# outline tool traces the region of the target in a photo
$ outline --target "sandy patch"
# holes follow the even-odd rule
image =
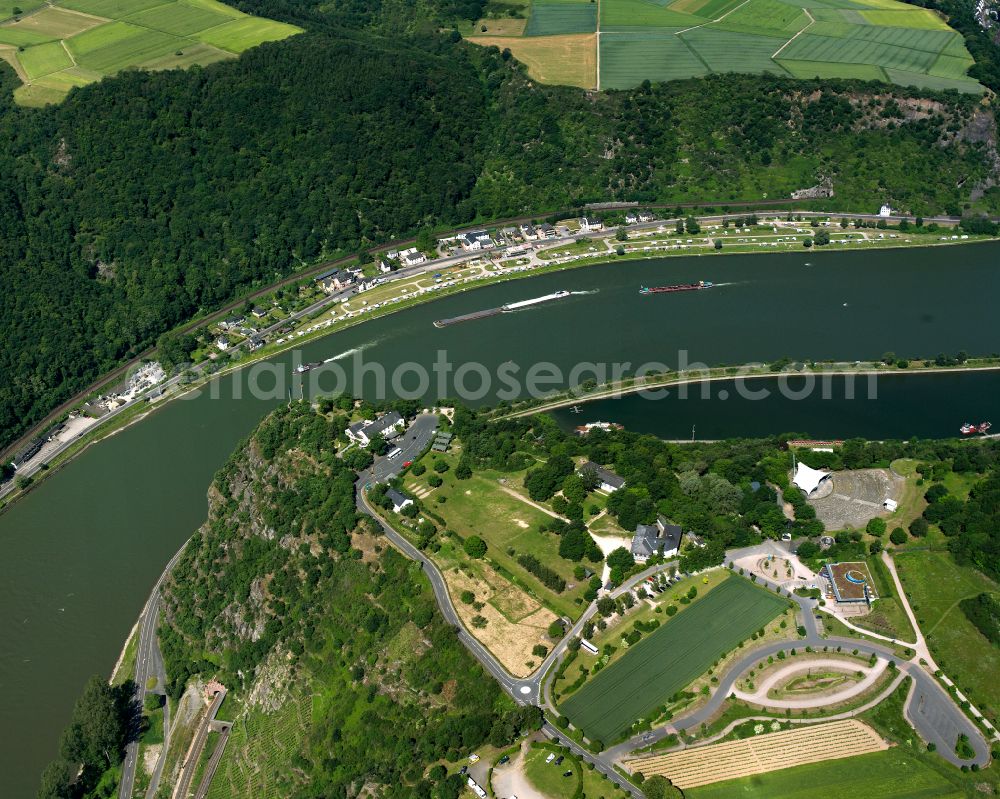
[[[145,747],[143,754],[143,767],[147,775],[152,774],[158,761],[162,748],[163,744],[153,744]]]
[[[533,661],[536,667],[541,660],[530,653],[533,647],[544,640],[544,634],[556,615],[485,566],[484,579],[473,578],[456,568],[443,573],[458,614],[466,629],[494,654],[503,666],[512,674],[518,677],[528,676],[534,669],[526,664]],[[473,591],[478,602],[486,603],[479,609],[461,602],[457,597],[465,590]],[[472,625],[472,618],[482,616],[487,622],[485,627],[477,628]]]
[[[528,529],[530,525],[525,521],[521,519],[515,518],[511,520],[520,528],[523,529]]]

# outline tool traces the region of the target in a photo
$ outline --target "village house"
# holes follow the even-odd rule
[[[459,235],[457,239],[464,249],[471,251],[476,251],[492,247],[494,243],[487,231],[475,231]]]
[[[584,216],[579,219],[580,228],[581,232],[591,232],[602,231],[604,228],[604,224],[600,219]]]
[[[583,474],[588,472],[592,472],[596,475],[598,482],[598,488],[606,492],[610,493],[617,490],[625,486],[625,480],[616,474],[606,469],[591,461],[588,461],[579,468],[578,473]]]
[[[669,524],[663,516],[658,516],[655,524],[648,525],[644,524],[638,524],[632,540],[630,552],[637,563],[643,563],[655,555],[670,557],[676,554],[679,550],[682,534],[682,529],[679,525]]]
[[[398,412],[392,411],[372,420],[363,420],[348,426],[346,433],[349,438],[362,446],[368,446],[376,436],[381,435],[384,439],[388,439],[398,432],[404,425],[404,420]]]
[[[355,276],[349,272],[338,269],[334,269],[316,277],[315,281],[325,293],[332,293],[342,290],[355,282]]]
[[[406,507],[413,504],[413,500],[395,489],[389,488],[386,493],[386,497],[392,502],[393,511],[397,513],[401,512]]]

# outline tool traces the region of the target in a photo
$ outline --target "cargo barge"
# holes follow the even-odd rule
[[[477,311],[454,317],[437,320],[433,322],[435,327],[442,328],[455,324],[487,318],[504,313],[516,311],[524,308],[570,296],[570,291],[562,290],[547,295],[527,300],[505,304],[498,307]]]
[[[713,282],[703,281],[698,281],[697,283],[687,284],[681,284],[658,287],[641,287],[639,293],[643,295],[662,293],[668,293],[700,290],[714,287]]]

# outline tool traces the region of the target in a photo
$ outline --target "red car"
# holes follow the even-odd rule
[[[407,461],[403,463],[403,468],[406,468],[412,465],[412,461]]]

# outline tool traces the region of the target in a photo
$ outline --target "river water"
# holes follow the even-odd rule
[[[379,372],[410,363],[397,388],[421,387],[415,364],[430,365],[444,352],[452,371],[469,362],[483,364],[463,377],[474,402],[491,401],[519,381],[531,364],[546,360],[552,367],[536,375],[540,387],[555,388],[577,363],[629,364],[625,372],[649,361],[665,365],[738,363],[783,357],[822,359],[872,358],[890,350],[905,356],[1000,352],[1000,330],[994,304],[1000,290],[1000,244],[919,250],[677,258],[589,267],[473,290],[332,335],[274,359],[270,365],[224,377],[210,390],[168,405],[78,457],[0,517],[0,701],[4,747],[0,747],[0,795],[14,799],[33,796],[42,767],[56,752],[58,735],[85,680],[91,673],[108,673],[161,567],[204,519],[210,477],[267,411],[303,387],[291,376],[294,362],[333,361],[305,377],[332,385],[341,366],[349,388],[371,394],[378,389]],[[779,396],[752,404],[738,397],[704,399],[652,403],[636,398],[586,407],[582,414],[559,413],[564,425],[603,418],[670,438],[689,438],[693,423],[700,438],[796,431],[824,437],[949,436],[963,420],[995,419],[1000,376],[989,374],[881,378],[877,400],[788,401]],[[575,295],[549,304],[439,330],[432,320],[550,293],[565,287]],[[638,286],[701,280],[723,284],[710,291],[641,297]],[[426,394],[455,395],[455,379],[439,382],[444,366],[428,382]],[[362,362],[370,367],[362,378],[350,375]],[[248,390],[251,378],[264,392]],[[509,379],[496,378],[502,366]]]

